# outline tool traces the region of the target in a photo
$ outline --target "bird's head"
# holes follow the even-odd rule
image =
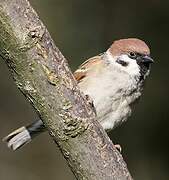
[[[139,39],[133,38],[130,38],[126,39],[121,39],[113,42],[113,43],[109,49],[108,48],[107,53],[108,59],[107,57],[108,63],[109,63],[118,68],[119,70],[124,72],[127,73],[132,76],[136,76],[140,78],[141,79],[145,79],[145,78],[149,73],[151,64],[154,62],[152,58],[150,56],[150,50],[148,46],[147,46],[145,42]]]

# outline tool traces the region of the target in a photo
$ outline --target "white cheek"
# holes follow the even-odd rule
[[[136,60],[129,58],[128,55],[122,55],[121,54],[120,59],[127,63],[129,64],[126,66],[121,66],[122,69],[132,75],[137,75],[135,76],[140,75],[140,69],[138,64],[137,64]]]
[[[127,73],[130,75],[135,76],[140,76],[140,71],[139,66],[136,61],[136,60],[129,58],[128,55],[122,54],[124,55],[120,55],[120,59],[127,63],[128,64],[127,66],[123,66],[115,61],[117,60],[115,59],[119,58],[119,56],[117,57],[118,56],[114,57],[112,56],[108,50],[107,55],[108,63],[109,63],[118,68],[118,69]]]

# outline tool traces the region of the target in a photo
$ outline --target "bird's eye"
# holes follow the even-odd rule
[[[137,55],[135,52],[130,52],[129,55],[129,57],[134,59],[135,57],[136,59]]]

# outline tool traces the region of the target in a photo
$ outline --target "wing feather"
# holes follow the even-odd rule
[[[95,56],[91,58],[90,58],[80,65],[78,69],[74,72],[74,76],[75,78],[78,82],[82,80],[82,79],[86,77],[87,73],[89,72],[92,67],[100,63],[102,61],[100,61],[102,56],[100,55],[96,56]]]

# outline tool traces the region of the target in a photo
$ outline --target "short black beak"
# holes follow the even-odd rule
[[[154,61],[150,56],[146,55],[145,55],[141,57],[141,62],[146,64],[150,64],[155,62]]]

